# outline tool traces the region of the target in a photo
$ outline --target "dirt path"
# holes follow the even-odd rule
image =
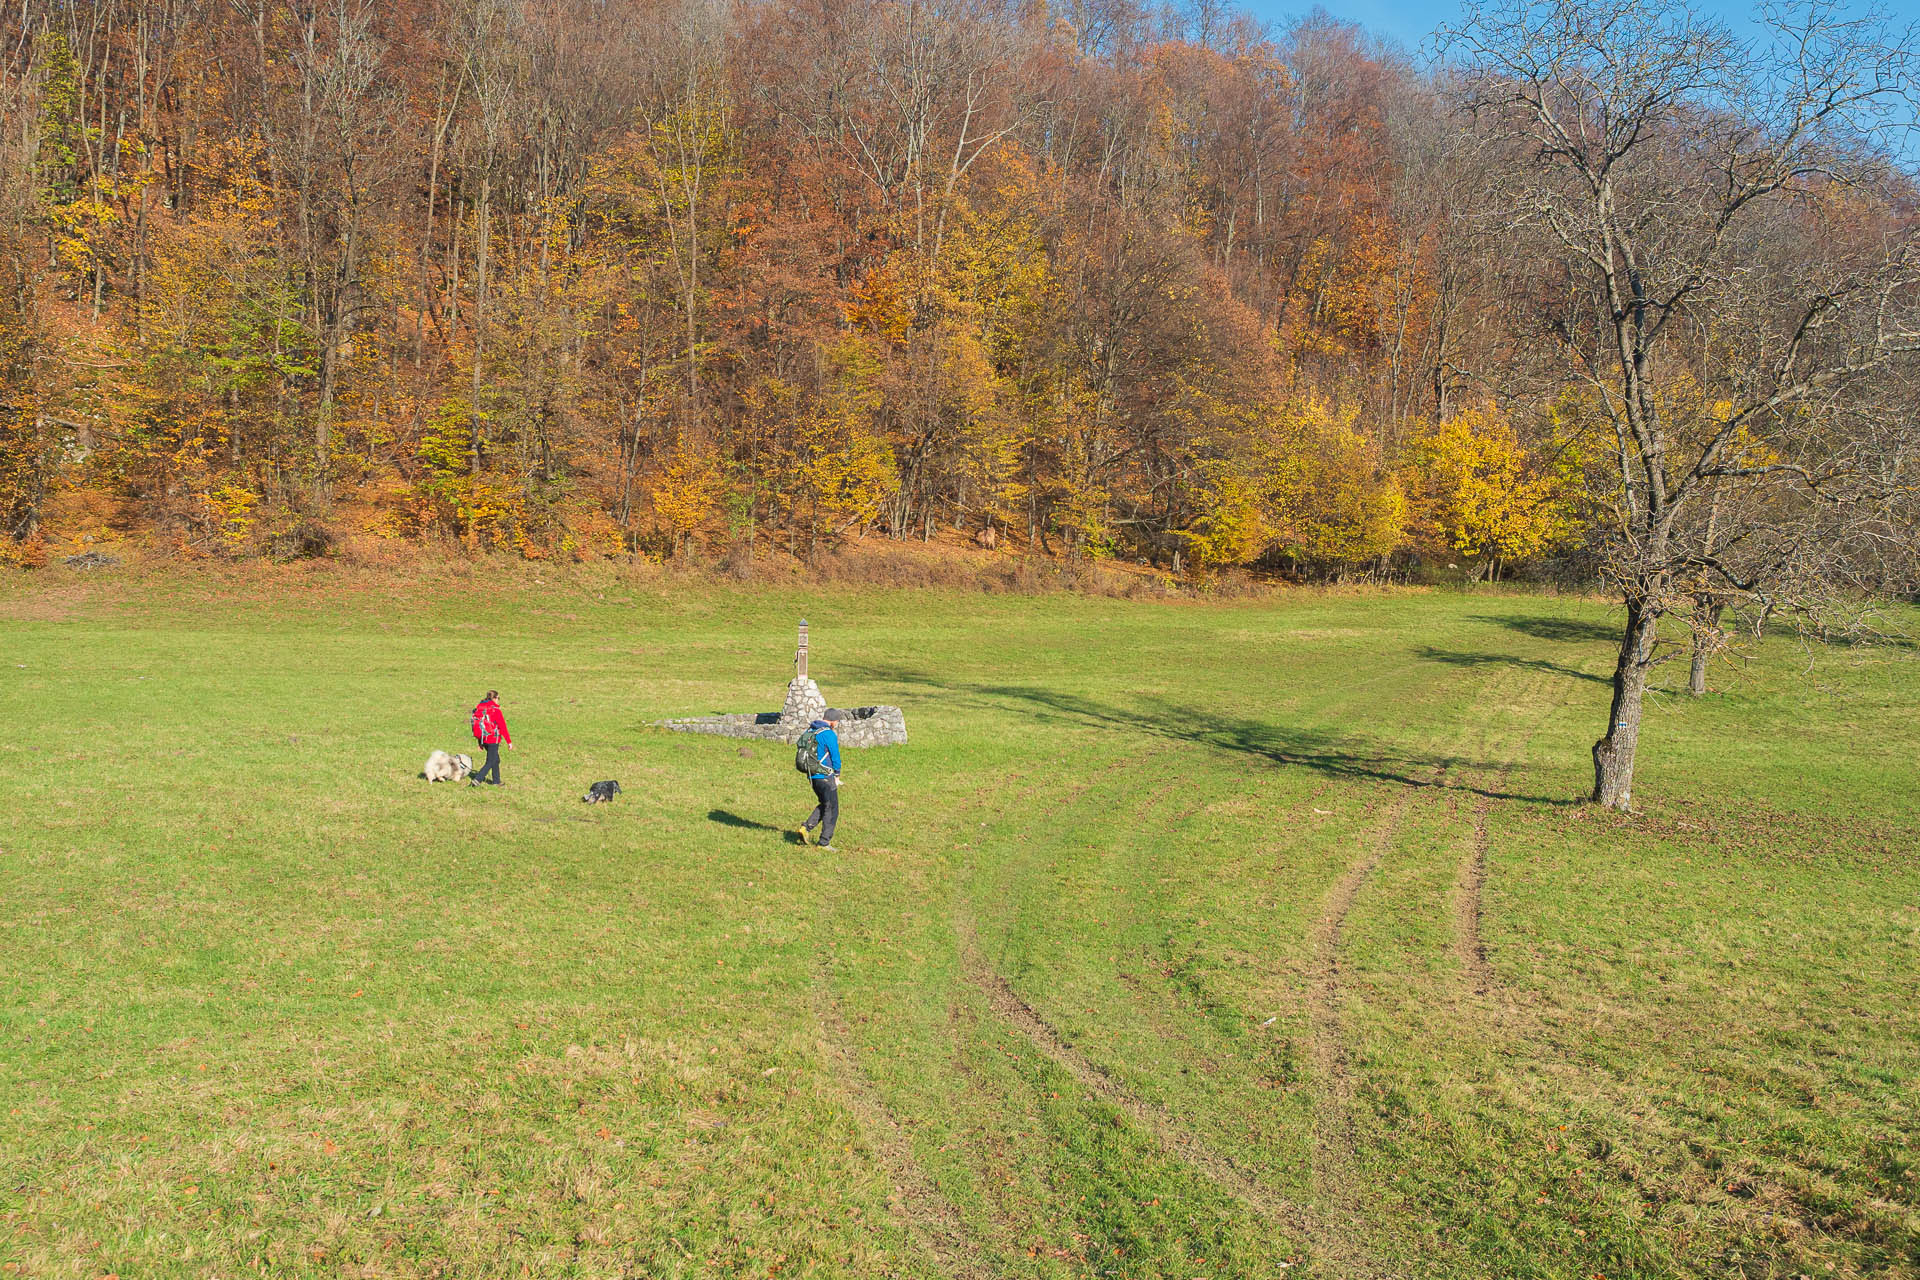
[[[1465,981],[1475,995],[1489,995],[1497,986],[1497,976],[1491,964],[1481,925],[1487,881],[1487,861],[1490,845],[1490,818],[1497,797],[1486,792],[1504,792],[1519,760],[1524,757],[1546,714],[1542,712],[1529,723],[1508,751],[1473,806],[1471,825],[1457,869],[1453,897],[1454,951]],[[1530,705],[1543,704],[1542,689],[1545,682],[1537,677],[1522,686]]]
[[[1492,796],[1478,796],[1473,808],[1471,835],[1457,870],[1454,898],[1454,950],[1462,972],[1475,994],[1485,995],[1493,989],[1495,978],[1481,931],[1482,905],[1486,881],[1486,861],[1489,843],[1489,817],[1493,804]],[[1509,769],[1503,768],[1496,776],[1496,787],[1506,778]]]

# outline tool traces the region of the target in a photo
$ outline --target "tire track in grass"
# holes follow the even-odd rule
[[[1472,811],[1471,828],[1456,872],[1454,895],[1454,950],[1462,973],[1475,995],[1489,995],[1499,983],[1481,930],[1487,875],[1487,859],[1490,847],[1490,816],[1498,797],[1487,792],[1501,792],[1553,708],[1542,709],[1501,762],[1486,788],[1477,796]],[[1537,677],[1522,685],[1521,698],[1526,706],[1540,701],[1547,682]]]
[[[999,1273],[980,1257],[984,1248],[967,1227],[960,1211],[939,1189],[914,1152],[909,1132],[860,1064],[852,1029],[833,987],[829,960],[824,947],[818,955],[812,996],[819,1045],[862,1138],[879,1163],[890,1184],[889,1207],[918,1250],[933,1257],[944,1272],[961,1280],[993,1280]],[[830,893],[822,897],[817,937],[828,937],[836,898]],[[993,790],[990,785],[976,788],[964,804],[971,812]],[[1019,782],[1025,775],[1010,774],[1003,776]],[[1028,781],[1027,790],[1039,784]]]
[[[980,1258],[984,1246],[969,1230],[958,1208],[939,1189],[915,1155],[908,1131],[859,1063],[852,1030],[832,986],[829,964],[823,951],[817,965],[813,997],[820,1047],[865,1143],[877,1159],[891,1184],[890,1208],[909,1236],[949,1274],[964,1280],[992,1280],[1000,1273]],[[1008,773],[975,790],[963,806],[967,831],[976,815],[998,798],[1007,809],[1006,782],[1022,783],[1012,797],[1015,804],[1031,796],[1055,776],[1035,768],[1029,773]],[[1112,761],[1095,775],[1080,780],[1057,804],[1071,801],[1130,762],[1124,757]],[[834,900],[829,895],[821,904],[821,936],[825,936]]]
[[[954,924],[964,978],[983,996],[994,1015],[1023,1034],[1049,1059],[1096,1095],[1131,1118],[1138,1128],[1152,1135],[1161,1146],[1195,1167],[1266,1217],[1297,1227],[1305,1218],[1294,1206],[1271,1196],[1246,1173],[1178,1125],[1164,1110],[1140,1100],[1064,1040],[983,958],[972,916],[962,913]],[[1125,757],[1114,761],[1094,777],[1081,780],[1055,803],[1061,807],[1134,761]],[[1158,787],[1147,790],[1135,818],[1136,822],[1168,800],[1173,788]]]
[[[1369,1277],[1380,1274],[1348,1225],[1359,1222],[1357,1180],[1352,1171],[1354,1141],[1350,1119],[1352,1080],[1338,1021],[1338,942],[1344,922],[1364,884],[1391,845],[1416,795],[1443,783],[1452,762],[1444,762],[1426,780],[1410,779],[1400,784],[1387,814],[1366,844],[1366,850],[1330,893],[1316,933],[1316,965],[1309,1003],[1313,1026],[1311,1056],[1322,1084],[1317,1097],[1312,1168],[1321,1203],[1305,1206],[1270,1193],[1251,1173],[1217,1151],[1161,1107],[1138,1098],[1105,1070],[1074,1048],[983,959],[970,919],[956,921],[964,971],[997,1016],[1024,1034],[1036,1048],[1095,1095],[1121,1111],[1171,1153],[1196,1168],[1262,1218],[1285,1227],[1331,1274]]]
[[[964,842],[954,836],[951,843],[967,852],[959,867],[958,895],[965,900],[973,897],[972,889],[980,873],[979,829],[989,828],[991,823],[975,821],[981,814],[990,812],[1000,819],[1017,819],[1025,814],[1025,804],[1060,776],[1036,764],[1025,786],[1009,794],[992,782],[974,792],[974,802],[960,820],[959,831],[966,834]],[[1048,800],[1048,808],[1055,822],[1063,821],[1071,805],[1092,788],[1102,785],[1122,770],[1137,763],[1132,757],[1121,756],[1109,762],[1096,773],[1081,777],[1072,787]],[[1016,879],[1025,872],[1025,862],[1017,859],[1001,862],[1002,882],[994,896],[1010,901],[1017,897],[1004,882],[1009,877]],[[1157,802],[1157,795],[1149,798],[1149,804]]]
[[[1426,779],[1409,778],[1402,782],[1362,851],[1325,898],[1314,934],[1314,958],[1308,998],[1310,1029],[1309,1055],[1319,1087],[1315,1094],[1312,1169],[1322,1233],[1316,1245],[1335,1273],[1368,1276],[1383,1274],[1360,1239],[1363,1221],[1354,1119],[1355,1080],[1343,1027],[1340,950],[1346,923],[1363,889],[1391,848],[1418,794],[1445,787],[1455,760],[1443,759]],[[1488,741],[1483,727],[1477,746],[1484,749]]]
[[[1248,1171],[1212,1147],[1160,1107],[1137,1097],[1116,1079],[1068,1043],[1053,1026],[1037,1013],[982,956],[970,921],[955,924],[961,938],[963,970],[997,1017],[1020,1032],[1045,1056],[1100,1099],[1121,1112],[1170,1153],[1201,1172],[1262,1219],[1281,1225],[1301,1244],[1311,1244],[1317,1232],[1313,1216],[1307,1209],[1270,1192]]]
[[[1491,796],[1480,795],[1473,808],[1471,834],[1456,874],[1454,913],[1454,949],[1462,971],[1476,995],[1486,995],[1493,989],[1495,978],[1481,930],[1482,904],[1486,880],[1486,862],[1489,845],[1489,817],[1493,801]],[[1509,770],[1503,767],[1495,777],[1495,786],[1504,782]]]
[[[1449,764],[1437,765],[1430,780],[1403,782],[1361,853],[1326,897],[1315,931],[1313,977],[1309,987],[1310,1056],[1319,1085],[1315,1098],[1311,1164],[1321,1230],[1315,1247],[1336,1274],[1377,1275],[1367,1250],[1358,1241],[1361,1217],[1352,1115],[1354,1079],[1342,1029],[1339,949],[1345,923],[1362,889],[1390,847],[1418,793],[1444,783]]]
[[[938,1189],[915,1155],[909,1135],[859,1064],[850,1026],[831,988],[830,977],[823,958],[816,980],[814,994],[815,1013],[821,1032],[819,1043],[864,1141],[885,1171],[894,1193],[889,1198],[893,1214],[920,1248],[934,1257],[943,1271],[962,1280],[992,1280],[998,1273],[980,1259],[981,1247],[972,1237],[957,1207]]]
[[[1551,1023],[1516,1000],[1517,992],[1501,986],[1482,933],[1483,904],[1488,878],[1491,812],[1508,796],[1482,793],[1473,807],[1472,828],[1456,872],[1453,949],[1460,964],[1462,984],[1476,997],[1500,995],[1500,1004],[1481,1004],[1478,1016],[1497,1021],[1535,1058],[1552,1056],[1583,1076],[1594,1098],[1611,1110],[1628,1137],[1617,1140],[1609,1136],[1594,1160],[1632,1192],[1648,1213],[1665,1206],[1683,1204],[1710,1221],[1724,1219],[1732,1233],[1774,1239],[1794,1250],[1790,1264],[1773,1259],[1792,1273],[1812,1272],[1820,1254],[1799,1252],[1825,1231],[1815,1215],[1791,1199],[1784,1213],[1762,1198],[1750,1202],[1720,1193],[1728,1175],[1704,1160],[1691,1157],[1702,1137],[1701,1129],[1679,1121],[1639,1094],[1617,1073],[1581,1056],[1566,1057],[1561,1046],[1541,1038],[1552,1035]],[[1537,678],[1525,691],[1541,708],[1487,784],[1486,791],[1502,792],[1536,736],[1565,701],[1548,703],[1543,695],[1552,682]],[[1528,1093],[1508,1099],[1527,1125],[1544,1130],[1565,1120],[1566,1107]]]
[[[1051,1023],[1038,1014],[983,957],[972,917],[963,914],[954,922],[964,975],[982,996],[995,1016],[1024,1035],[1042,1054],[1096,1096],[1121,1112],[1172,1155],[1198,1170],[1259,1217],[1285,1227],[1300,1244],[1310,1244],[1317,1228],[1306,1209],[1268,1191],[1251,1173],[1211,1147],[1162,1108],[1139,1098],[1094,1062],[1072,1047]],[[1136,820],[1170,800],[1172,787],[1155,787],[1144,796]],[[1093,784],[1090,778],[1073,787],[1062,801],[1075,799]],[[1098,776],[1102,780],[1132,762],[1123,758],[1112,763]]]
[[[1363,1217],[1354,1120],[1355,1078],[1343,1029],[1340,951],[1346,923],[1363,889],[1392,847],[1418,794],[1447,787],[1455,762],[1443,760],[1426,780],[1410,779],[1402,785],[1363,851],[1326,897],[1315,936],[1315,971],[1310,990],[1311,1056],[1320,1085],[1315,1102],[1313,1173],[1324,1232],[1317,1246],[1335,1272],[1369,1277],[1385,1274],[1360,1239]],[[1453,907],[1455,947],[1478,982],[1491,982],[1492,972],[1478,928],[1493,796],[1538,727],[1537,718],[1511,753],[1499,763],[1491,788],[1482,788],[1476,797],[1462,866],[1457,869]],[[1515,696],[1523,706],[1539,682],[1522,680]],[[1487,750],[1490,736],[1483,731],[1477,746]]]
[[[1020,1032],[1047,1058],[1151,1136],[1166,1150],[1201,1172],[1262,1219],[1281,1225],[1334,1274],[1369,1276],[1380,1274],[1346,1224],[1359,1223],[1357,1180],[1352,1171],[1354,1142],[1350,1117],[1352,1081],[1339,1024],[1338,949],[1341,929],[1363,886],[1392,843],[1416,795],[1445,781],[1451,762],[1439,764],[1430,779],[1404,781],[1363,854],[1330,893],[1316,933],[1317,962],[1310,1000],[1313,1028],[1311,1056],[1322,1083],[1316,1103],[1313,1164],[1315,1183],[1322,1188],[1320,1205],[1302,1205],[1269,1192],[1252,1173],[1220,1153],[1163,1108],[1142,1099],[1067,1042],[982,956],[971,920],[963,916],[956,923],[963,972],[997,1017]],[[1074,800],[1092,784],[1083,779],[1062,800]],[[1126,762],[1112,761],[1099,776],[1106,777]]]

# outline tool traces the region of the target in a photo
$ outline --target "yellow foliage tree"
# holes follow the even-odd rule
[[[1201,513],[1183,532],[1186,550],[1195,569],[1201,570],[1248,561],[1258,555],[1273,538],[1263,505],[1263,480],[1237,459],[1222,458],[1203,461],[1196,469],[1196,501]]]
[[[694,535],[713,518],[725,493],[725,480],[718,460],[705,449],[683,447],[675,453],[650,486],[653,510],[665,526],[678,550],[684,551]]]
[[[1047,375],[1047,327],[1061,306],[1061,291],[1038,214],[1058,193],[1030,155],[1008,142],[993,149],[989,174],[974,197],[957,196],[941,251],[942,281],[965,330],[977,333],[964,358],[981,362],[979,371],[954,380],[987,391],[993,410],[970,416],[962,445],[969,480],[991,520],[1017,524],[1023,507],[1030,519],[1038,487],[1031,465],[1057,427],[1062,404],[1071,395]],[[1106,495],[1081,493],[1078,516],[1068,518],[1071,524],[1097,523]]]
[[[1407,503],[1399,482],[1381,468],[1375,448],[1355,430],[1352,410],[1341,413],[1317,398],[1282,406],[1273,416],[1260,450],[1261,472],[1267,477],[1266,500],[1273,532],[1271,545],[1297,560],[1337,565],[1356,565],[1385,556],[1400,545],[1404,537]]]
[[[898,480],[891,452],[875,423],[883,401],[880,358],[860,336],[849,336],[825,349],[825,391],[802,417],[796,433],[796,461],[810,542],[822,532],[838,533],[876,520]]]
[[[1415,492],[1413,530],[1417,540],[1480,561],[1479,573],[1496,577],[1500,562],[1538,555],[1565,541],[1577,528],[1578,460],[1568,448],[1544,456],[1521,445],[1508,419],[1495,408],[1467,409],[1417,435],[1410,450],[1409,486]]]

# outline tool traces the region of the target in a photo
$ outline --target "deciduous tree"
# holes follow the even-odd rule
[[[1890,216],[1898,181],[1875,130],[1913,109],[1914,43],[1881,25],[1818,3],[1770,14],[1772,43],[1751,47],[1680,0],[1501,0],[1476,7],[1450,37],[1452,56],[1471,66],[1463,105],[1507,142],[1515,235],[1550,254],[1559,301],[1538,313],[1574,377],[1588,388],[1603,425],[1606,572],[1625,610],[1607,729],[1593,747],[1595,803],[1628,809],[1649,675],[1662,654],[1661,619],[1691,603],[1704,577],[1718,597],[1766,600],[1791,560],[1768,556],[1744,566],[1729,550],[1765,538],[1810,505],[1870,502],[1883,478],[1862,454],[1904,424],[1872,390],[1920,351],[1920,258],[1912,229]],[[1661,379],[1682,367],[1723,409],[1709,426],[1662,410]],[[1831,234],[1833,202],[1857,195],[1871,222],[1857,234]],[[1704,519],[1730,486],[1748,496]]]

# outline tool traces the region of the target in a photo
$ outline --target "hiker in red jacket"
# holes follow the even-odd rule
[[[486,755],[485,764],[470,778],[470,787],[486,781],[491,785],[501,785],[499,753],[501,745],[512,746],[512,740],[497,700],[497,691],[488,691],[484,698],[472,711],[471,728],[477,743],[484,748]]]

